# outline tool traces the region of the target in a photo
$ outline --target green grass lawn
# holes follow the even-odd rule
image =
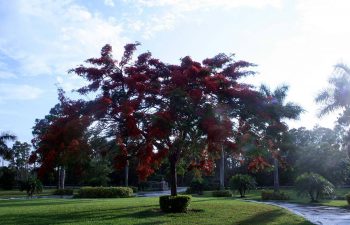
[[[157,197],[134,197],[136,198],[118,199],[43,199],[21,200],[0,200],[0,224],[33,224],[37,225],[56,224],[119,224],[124,225],[133,224],[146,225],[169,224],[219,224],[221,225],[230,224],[252,225],[257,224],[262,225],[266,224],[305,225],[312,225],[302,218],[291,213],[284,209],[272,206],[254,203],[240,201],[233,198],[224,198],[194,197],[188,213],[174,214],[165,214],[160,211]]]
[[[349,208],[349,206],[346,200],[321,200],[317,203],[310,203],[310,199],[306,196],[299,196],[295,190],[290,188],[281,188],[281,192],[287,193],[289,197],[290,195],[290,200],[288,200],[288,202],[304,204],[316,204],[330,206]],[[246,198],[244,199],[251,200],[261,201],[261,192],[264,190],[253,190],[246,193]],[[344,197],[345,195],[346,194],[350,192],[350,188],[337,188],[335,194],[337,196]],[[207,197],[212,196],[211,191],[207,191],[202,195]],[[234,193],[234,197],[236,198],[240,198],[239,194],[238,193]],[[274,190],[270,190],[268,191],[272,191]]]
[[[0,199],[3,198],[20,197],[26,197],[27,195],[25,191],[21,192],[21,191],[14,189],[16,190],[0,190]],[[34,194],[37,195],[43,196],[48,195],[52,195],[52,194],[55,189],[44,189],[42,193],[38,194]]]

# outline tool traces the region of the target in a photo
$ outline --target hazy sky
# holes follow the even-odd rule
[[[292,127],[300,126],[313,127],[316,123],[332,128],[335,116],[326,117],[321,120],[316,117],[318,107],[313,101],[319,90],[326,86],[328,77],[333,72],[333,65],[340,62],[350,63],[350,31],[349,27],[350,15],[350,1],[346,0],[189,0],[61,0],[54,1],[46,0],[0,0],[0,131],[12,131],[23,141],[30,141],[35,118],[42,118],[57,101],[57,84],[67,91],[82,85],[82,81],[67,74],[67,70],[81,63],[87,58],[99,56],[100,48],[108,42],[112,45],[116,56],[120,55],[123,44],[140,40],[142,44],[139,52],[150,50],[154,56],[166,62],[177,63],[179,58],[189,55],[200,61],[221,52],[228,53],[235,53],[237,58],[259,64],[256,69],[259,73],[248,81],[255,84],[264,83],[273,88],[282,84],[288,84],[290,88],[288,100],[299,103],[306,111],[297,123],[291,123]]]

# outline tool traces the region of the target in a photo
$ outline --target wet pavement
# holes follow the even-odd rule
[[[305,205],[292,203],[280,202],[262,202],[254,201],[254,202],[282,207],[298,215],[303,217],[309,221],[315,224],[324,225],[350,225],[350,210],[338,207],[321,206],[315,205]]]
[[[170,195],[170,190],[166,190],[168,191],[163,191],[147,192],[140,192],[136,193],[136,196],[139,197],[155,197],[165,195]],[[185,192],[187,188],[188,187],[178,187],[177,190],[178,193],[183,192]]]

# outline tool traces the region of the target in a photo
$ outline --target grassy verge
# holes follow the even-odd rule
[[[157,197],[150,197],[148,198],[108,199],[100,200],[102,199],[44,199],[22,200],[0,200],[0,213],[1,223],[9,225],[14,224],[34,224],[38,225],[45,224],[119,224],[127,225],[132,224],[146,225],[169,224],[182,224],[186,225],[197,224],[247,225],[258,224],[263,225],[267,224],[272,225],[284,224],[295,225],[312,225],[301,217],[292,214],[286,210],[276,207],[267,205],[238,201],[231,198],[194,197],[188,213],[184,214],[165,214],[160,211]]]
[[[282,188],[281,191],[287,193],[290,198],[287,202],[303,204],[311,204],[320,205],[331,206],[349,208],[349,206],[346,200],[329,200],[327,199],[321,200],[317,203],[310,203],[310,199],[305,196],[299,196],[295,190],[290,188]],[[261,192],[264,190],[252,190],[247,193],[245,199],[250,200],[262,201],[261,200]],[[350,192],[350,188],[338,188],[340,189],[336,189],[336,191],[335,195],[339,197],[344,197],[345,195],[346,194]],[[205,191],[203,195],[203,197],[208,197],[212,196],[211,191]],[[236,198],[240,198],[241,197],[237,194],[239,193],[234,193],[234,197]],[[270,190],[268,191],[272,191],[274,190]]]

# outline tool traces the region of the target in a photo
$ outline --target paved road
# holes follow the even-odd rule
[[[294,213],[303,217],[311,222],[315,224],[322,225],[350,225],[350,210],[344,209],[344,208],[324,206],[308,205],[280,202],[257,202],[260,203],[278,206],[286,209]],[[258,201],[253,201],[256,202]]]
[[[141,197],[154,197],[164,195],[170,195],[170,190],[166,190],[168,191],[163,191],[147,192],[140,192],[136,193],[136,196]],[[188,187],[178,187],[177,190],[178,193],[183,192],[185,192],[187,188]]]

